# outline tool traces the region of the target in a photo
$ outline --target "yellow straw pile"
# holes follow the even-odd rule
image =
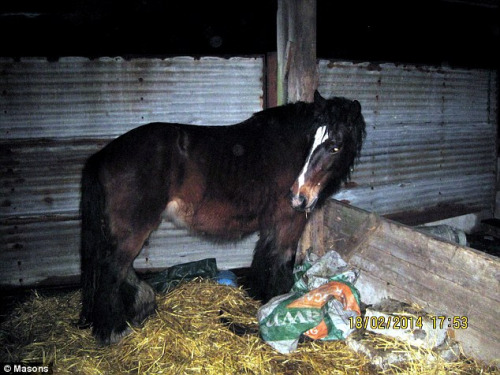
[[[55,374],[259,374],[374,374],[381,373],[365,357],[350,350],[344,342],[309,342],[301,344],[296,352],[288,355],[279,354],[266,344],[256,335],[236,336],[220,320],[221,316],[236,323],[255,328],[257,324],[256,315],[259,303],[247,297],[244,291],[212,282],[196,280],[182,284],[169,294],[157,296],[158,313],[147,320],[141,328],[134,328],[133,332],[119,343],[108,347],[98,347],[88,329],[83,331],[75,327],[80,308],[80,292],[67,293],[56,296],[42,296],[36,293],[27,301],[16,307],[8,318],[0,326],[0,340],[2,344],[0,362],[22,361],[29,363],[51,364]],[[387,341],[380,344],[392,346],[399,350],[416,351],[415,360],[403,366],[394,366],[386,373],[411,374],[494,374],[496,369],[483,366],[475,361],[466,359],[454,363],[436,362],[428,364],[418,349],[407,347],[397,347],[398,343]]]

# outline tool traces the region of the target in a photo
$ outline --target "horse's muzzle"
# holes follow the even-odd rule
[[[302,211],[305,209],[307,202],[307,198],[302,194],[295,195],[291,193],[290,194],[290,201],[293,208],[297,210]]]
[[[290,191],[289,197],[292,208],[298,211],[310,213],[313,210],[316,204],[317,200],[317,198],[312,199],[310,202],[304,194],[294,194]]]

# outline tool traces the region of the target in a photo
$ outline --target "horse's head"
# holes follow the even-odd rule
[[[365,134],[365,125],[359,102],[341,98],[324,99],[317,91],[314,98],[314,124],[309,135],[311,147],[306,158],[305,163],[299,175],[292,186],[290,194],[291,204],[294,209],[309,212],[320,202],[335,192],[340,187],[341,183],[349,178],[352,166],[359,154]]]

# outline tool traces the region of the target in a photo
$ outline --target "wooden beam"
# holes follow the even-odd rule
[[[277,95],[277,52],[270,52],[266,54],[266,64],[265,62],[266,71],[265,78],[266,76],[265,91],[265,108],[270,108],[278,106]]]
[[[312,102],[318,83],[316,52],[316,0],[278,0],[277,27],[278,80],[277,96],[279,105],[292,102],[301,101]]]
[[[299,101],[310,102],[314,101],[314,93],[318,85],[318,79],[316,49],[316,0],[278,0],[277,27],[277,44],[278,66],[277,89],[277,101],[278,105]],[[323,240],[323,214],[321,210],[315,210],[304,231],[297,253],[297,262],[301,261],[307,249],[312,248],[320,252],[324,249]]]
[[[497,359],[500,352],[500,324],[497,313],[500,309],[500,262],[497,258],[463,246],[445,241],[354,207],[330,200],[325,207],[325,241],[327,249],[334,249],[352,266],[361,271],[356,286],[361,294],[361,300],[367,304],[375,304],[387,297],[411,304],[416,303],[430,313],[446,317],[445,325],[452,329],[453,317],[468,317],[468,326],[450,332],[461,344],[465,354],[488,362]]]

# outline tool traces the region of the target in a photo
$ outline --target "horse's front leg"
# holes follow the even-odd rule
[[[300,213],[292,209],[286,199],[273,214],[267,216],[263,223],[268,228],[262,228],[260,232],[260,236],[255,249],[248,282],[250,296],[266,302],[275,296],[289,292],[293,284],[293,270],[298,243],[302,234],[307,220],[304,213]]]

